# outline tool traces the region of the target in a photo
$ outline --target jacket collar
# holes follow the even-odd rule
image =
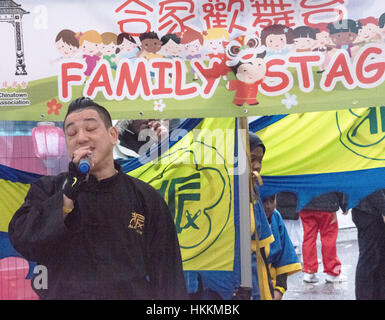
[[[88,182],[84,186],[86,190],[91,191],[96,190],[100,190],[108,188],[114,185],[118,180],[120,176],[124,174],[120,165],[115,161],[114,162],[114,166],[117,172],[112,176],[105,179],[100,180],[100,181],[96,179],[93,175],[90,175],[89,178]],[[111,190],[107,190],[105,191],[109,191]]]

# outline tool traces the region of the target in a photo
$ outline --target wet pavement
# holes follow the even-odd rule
[[[326,283],[325,278],[326,274],[323,273],[323,268],[321,250],[321,245],[319,241],[317,241],[317,249],[318,259],[320,263],[318,269],[317,278],[319,279],[318,283],[307,283],[303,282],[303,273],[299,272],[288,277],[288,289],[284,295],[283,300],[355,300],[355,273],[358,257],[358,244],[356,238],[356,230],[348,230],[340,232],[337,244],[337,254],[342,264],[341,275],[340,277],[343,281],[336,283]]]

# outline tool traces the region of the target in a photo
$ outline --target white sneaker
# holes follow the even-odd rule
[[[325,281],[328,283],[336,283],[341,282],[344,280],[339,276],[335,276],[327,274],[325,278]]]
[[[315,274],[313,273],[304,273],[303,280],[304,282],[309,283],[317,283],[319,281]]]

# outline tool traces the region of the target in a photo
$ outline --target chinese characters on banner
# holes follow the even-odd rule
[[[310,27],[317,27],[321,23],[335,22],[347,16],[345,4],[346,0],[319,1],[305,0],[298,1],[280,0],[210,0],[206,1],[180,0],[170,0],[158,1],[156,5],[150,0],[130,0],[121,2],[116,8],[115,12],[118,17],[118,24],[121,32],[126,32],[136,36],[156,29],[160,32],[166,33],[183,32],[192,28],[201,31],[213,28],[224,28],[231,34],[235,32],[247,33],[276,24],[282,24],[288,27],[294,27],[298,24],[303,24]]]

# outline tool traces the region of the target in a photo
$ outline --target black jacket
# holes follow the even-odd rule
[[[348,201],[347,203],[347,198],[344,193],[338,192],[330,192],[319,196],[315,197],[302,209],[320,211],[335,212],[340,209],[345,212],[347,209]]]
[[[48,267],[48,289],[35,290],[41,299],[187,299],[179,245],[173,221],[169,210],[164,200],[156,190],[147,184],[123,173],[118,166],[119,172],[113,177],[100,181],[91,176],[75,203],[75,208],[64,221],[62,210],[62,187],[66,173],[53,177],[44,177],[31,186],[24,203],[11,220],[9,227],[9,235],[14,248],[27,259]]]
[[[353,207],[353,211],[359,211],[359,212],[371,215],[380,217],[385,216],[385,189],[378,189],[364,198],[360,200],[359,204],[354,208]]]
[[[298,200],[296,194],[291,192],[281,192],[277,194],[276,203],[277,201],[277,209],[281,215],[283,219],[290,220],[298,220],[299,217],[297,209],[298,205]]]

